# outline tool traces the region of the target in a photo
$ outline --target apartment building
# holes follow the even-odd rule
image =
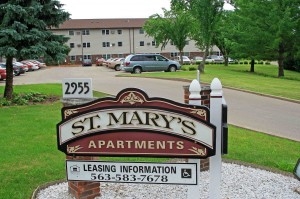
[[[102,57],[106,59],[113,57],[124,57],[130,54],[139,53],[158,53],[170,58],[176,57],[179,53],[175,46],[170,43],[162,50],[160,46],[157,49],[155,41],[152,37],[147,36],[146,32],[142,28],[147,18],[120,18],[118,19],[71,19],[63,23],[57,28],[52,28],[51,31],[55,34],[65,35],[70,38],[67,44],[71,49],[70,53],[66,59],[66,63],[81,63],[82,58],[85,59],[92,59],[93,63],[98,58]],[[197,48],[193,40],[187,40],[184,50],[184,55],[191,57],[200,56],[204,53]],[[210,50],[214,54],[218,54],[219,52],[218,48],[214,47]]]

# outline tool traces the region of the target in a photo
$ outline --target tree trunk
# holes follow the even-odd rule
[[[209,52],[209,45],[207,45],[205,49],[205,50],[202,62],[200,62],[200,64],[198,66],[198,70],[202,73],[204,73],[205,68],[205,64],[206,58]]]
[[[200,63],[198,66],[198,70],[202,73],[204,72],[204,60],[201,62]]]
[[[182,55],[183,57],[182,52],[181,50],[179,53],[180,60],[180,64],[183,65],[184,65]]]
[[[12,61],[13,61],[13,57],[7,57],[6,60],[6,71],[7,75],[6,80],[4,94],[4,98],[8,99],[6,100],[11,100],[13,96],[13,75],[14,77],[13,72],[14,74],[13,70],[13,66]]]
[[[255,60],[253,59],[251,59],[250,66],[250,72],[254,72],[254,70]]]
[[[224,62],[224,66],[228,66],[228,56],[223,56]]]
[[[279,53],[278,60],[278,77],[284,77],[284,69],[283,65],[284,55],[284,48],[283,44],[279,44],[279,48],[278,53]]]

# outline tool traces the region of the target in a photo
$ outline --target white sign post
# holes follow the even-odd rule
[[[198,80],[194,79],[190,85],[189,89],[190,93],[189,98],[189,104],[196,105],[201,105],[201,96],[200,94],[201,90],[201,86]],[[199,180],[198,185],[190,186],[188,188],[188,194],[187,199],[196,199],[200,197],[200,160],[198,159],[188,159],[188,162],[197,164],[197,168],[198,174],[197,172],[197,177]]]
[[[93,161],[85,161],[67,160],[66,163],[67,175],[67,179],[71,181],[88,181],[103,182],[126,183],[160,184],[169,184],[192,185],[197,185],[197,165],[192,163],[156,163],[122,162],[115,162]]]
[[[64,78],[62,82],[63,94],[63,98],[93,98],[92,81],[92,79],[90,78]]]
[[[215,156],[210,157],[210,161],[209,165],[210,175],[209,196],[209,199],[220,199],[221,197],[220,188],[221,190],[221,169],[222,165],[221,148],[221,143],[222,115],[222,95],[223,97],[222,85],[219,79],[218,78],[214,78],[211,84],[211,92],[210,105],[211,115],[212,117],[210,119],[212,124],[213,124],[217,127],[216,130],[216,152]]]

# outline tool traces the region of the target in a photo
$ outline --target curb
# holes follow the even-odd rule
[[[32,194],[30,199],[36,199],[37,195],[39,191],[51,186],[57,184],[62,183],[67,181],[64,179],[63,180],[59,180],[46,183],[39,186],[34,190]]]

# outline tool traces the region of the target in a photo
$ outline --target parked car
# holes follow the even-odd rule
[[[13,65],[14,71],[16,76],[18,76],[25,73],[26,71],[26,67],[28,72],[28,67],[23,64],[24,63],[18,62],[14,62]]]
[[[190,65],[191,63],[191,59],[190,61],[189,57],[185,56],[182,56],[182,64],[186,65]],[[181,63],[181,59],[180,56],[178,56],[174,59],[177,61]]]
[[[84,59],[82,62],[82,66],[92,66],[92,62],[91,59]]]
[[[120,71],[121,70],[120,67],[122,63],[125,59],[126,58],[119,58],[115,59],[112,61],[108,63],[108,68],[111,68],[117,70],[115,71]]]
[[[24,74],[25,72],[25,70],[21,67],[13,63],[13,71],[15,76],[19,76],[20,74]],[[2,62],[1,64],[0,62],[1,68],[5,68],[6,70],[6,63]]]
[[[126,57],[123,63],[121,70],[126,71],[124,72],[139,73],[149,71],[162,71],[175,72],[175,71],[180,69],[182,67],[181,66],[178,61],[170,60],[161,55],[157,54],[131,54]]]
[[[21,63],[26,64],[28,68],[28,71],[34,71],[39,69],[39,66],[38,65],[27,60],[23,60],[22,62],[21,60]]]
[[[23,62],[13,62],[16,64],[22,67],[26,73],[28,70],[29,70],[27,65],[22,63]]]
[[[209,55],[211,56],[207,56],[205,61],[207,62],[216,63],[223,63],[224,61],[223,57],[221,56],[213,55]]]
[[[105,59],[104,58],[100,58],[96,60],[96,66],[103,66],[103,64],[105,61]]]
[[[0,66],[0,80],[5,80],[7,75],[6,74],[6,68],[3,68],[1,64]]]
[[[104,66],[108,67],[109,63],[118,58],[110,58],[108,59],[107,60],[103,62],[103,66]]]
[[[33,63],[38,65],[39,69],[42,69],[47,67],[45,63],[37,60],[31,60],[33,59],[29,60],[27,60]]]
[[[229,57],[228,58],[228,63],[234,63],[238,61],[233,59]]]
[[[199,56],[195,56],[195,58],[194,56],[192,60],[191,58],[191,63],[194,64],[199,64],[203,61],[203,57]]]

